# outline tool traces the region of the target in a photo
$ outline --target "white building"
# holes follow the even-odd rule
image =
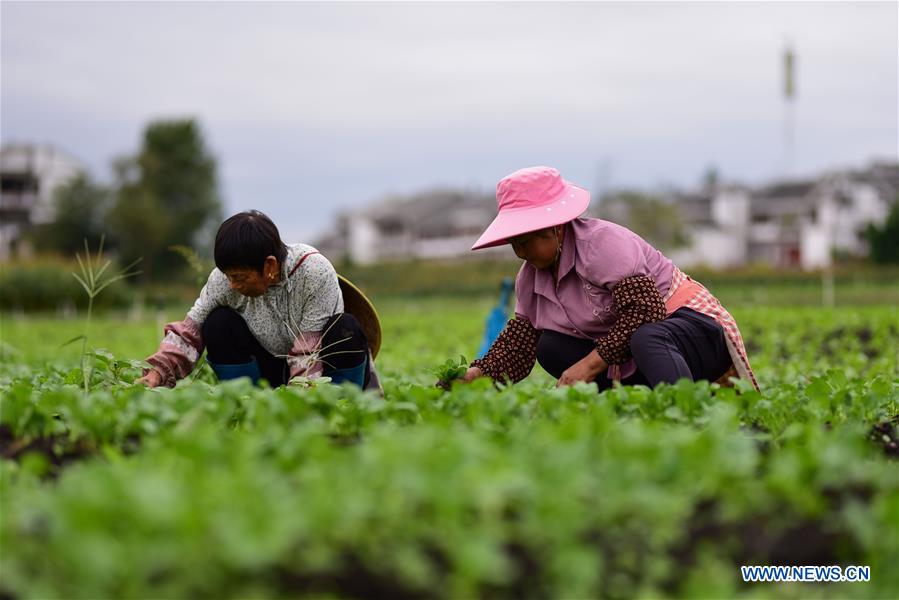
[[[763,262],[777,266],[810,269],[826,267],[832,264],[834,254],[865,256],[868,250],[863,233],[869,223],[883,223],[899,193],[899,165],[876,164],[862,171],[838,170],[828,172],[816,180],[778,183],[759,190],[752,196],[747,262]]]
[[[28,253],[29,249],[22,244],[21,235],[31,226],[50,222],[53,218],[53,193],[83,170],[81,163],[65,153],[51,146],[39,146],[28,144],[10,144],[0,149],[0,260],[6,260],[15,255]]]
[[[835,253],[852,256],[865,256],[868,251],[863,232],[869,223],[883,223],[899,192],[899,164],[876,163],[864,170],[833,170],[816,179],[777,182],[754,190],[738,186],[720,187],[696,194],[678,196],[674,198],[689,229],[691,241],[689,246],[668,252],[669,256],[679,265],[686,267],[702,265],[719,269],[754,263],[762,263],[777,267],[821,268],[831,265]]]
[[[349,259],[358,264],[366,264],[396,260],[457,258],[471,255],[469,248],[495,216],[496,206],[494,197],[488,194],[451,190],[434,190],[407,197],[389,198],[367,209],[343,213],[338,217],[336,229],[329,235],[317,241],[316,246],[326,255],[335,260]]]
[[[690,236],[689,246],[673,249],[668,252],[669,257],[677,264],[685,267],[701,265],[717,269],[724,269],[745,264],[747,259],[751,198],[749,189],[741,186],[727,186],[717,188],[713,192],[682,196],[676,199]]]

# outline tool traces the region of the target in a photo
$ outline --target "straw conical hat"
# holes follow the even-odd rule
[[[353,315],[359,322],[367,338],[373,359],[377,357],[381,343],[381,329],[379,316],[374,306],[361,290],[344,277],[338,274],[338,279],[344,302],[344,311]]]

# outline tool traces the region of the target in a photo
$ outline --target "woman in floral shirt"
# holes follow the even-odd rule
[[[624,384],[673,383],[681,378],[727,382],[730,375],[745,378],[757,387],[737,325],[721,304],[701,285],[682,273],[668,258],[630,230],[600,219],[580,218],[589,205],[589,191],[564,180],[555,168],[535,167],[515,171],[497,184],[498,215],[471,250],[509,244],[523,263],[517,277],[515,314],[484,357],[473,362],[463,378],[467,381],[486,375],[497,381],[519,381],[529,374],[536,361],[562,385],[594,380],[602,390],[617,380]]]
[[[326,374],[335,382],[350,381],[364,388],[380,388],[366,334],[354,315],[344,312],[344,300],[337,274],[329,261],[312,247],[304,244],[284,245],[272,220],[259,211],[249,211],[232,216],[221,225],[216,237],[214,253],[216,267],[184,320],[168,324],[158,351],[147,359],[152,366],[139,381],[150,387],[162,385],[172,386],[192,371],[205,348],[208,362],[221,380],[246,376],[255,381],[266,379],[272,386],[283,385],[298,376],[313,378]]]

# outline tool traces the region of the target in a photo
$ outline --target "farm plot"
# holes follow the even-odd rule
[[[477,346],[482,310],[442,300],[410,306],[390,304],[385,312],[384,398],[345,387],[258,389],[243,381],[215,385],[205,372],[171,390],[147,390],[130,384],[138,370],[127,361],[147,352],[117,332],[108,352],[99,352],[87,394],[75,355],[40,361],[58,344],[51,334],[39,340],[27,337],[28,323],[4,325],[4,360],[0,372],[0,445],[4,458],[0,475],[0,596],[12,598],[82,598],[293,597],[297,596],[470,597],[896,597],[899,585],[899,470],[897,448],[899,326],[893,308],[831,311],[764,309],[736,310],[764,391],[685,382],[657,388],[618,388],[599,394],[590,384],[555,390],[547,374],[536,371],[526,382],[498,389],[484,381],[439,390],[428,370]],[[870,583],[744,584],[739,565],[870,565]],[[54,333],[63,342],[75,335],[61,322]]]

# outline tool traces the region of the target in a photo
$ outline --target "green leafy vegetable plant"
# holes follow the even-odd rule
[[[85,256],[81,257],[80,253],[75,254],[82,274],[72,273],[73,277],[80,283],[88,297],[88,307],[83,334],[72,339],[69,344],[79,339],[82,341],[81,364],[84,392],[89,391],[90,380],[93,367],[88,359],[87,344],[92,315],[93,303],[96,297],[111,284],[140,273],[132,270],[141,259],[137,259],[116,273],[110,274],[105,273],[111,264],[111,260],[107,260],[102,265],[104,237],[102,237],[95,257],[92,257],[86,238],[84,242]]]
[[[468,367],[468,360],[461,354],[458,365],[451,359],[446,360],[443,364],[431,371],[438,379],[436,386],[449,391],[452,381],[461,378],[465,373]]]

